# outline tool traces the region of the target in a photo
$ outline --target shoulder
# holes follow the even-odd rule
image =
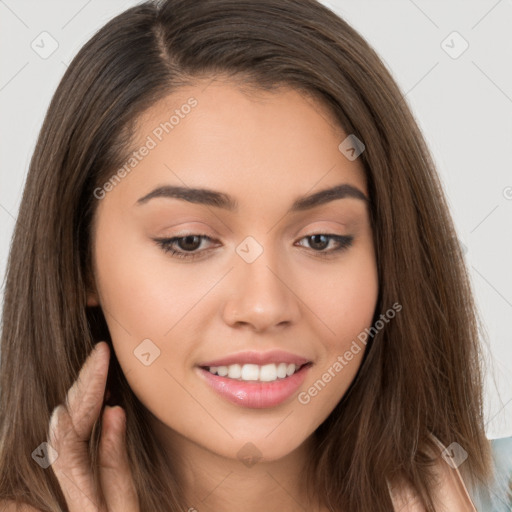
[[[481,485],[472,490],[472,494],[475,502],[478,506],[478,510],[484,512],[509,512],[512,508],[512,436],[503,438],[495,439],[490,440],[492,453],[493,471],[493,479],[486,485]]]
[[[434,470],[437,481],[441,483],[434,491],[434,500],[438,503],[452,511],[507,512],[512,511],[512,437],[489,440],[491,446],[493,466],[493,480],[486,485],[481,485],[474,488],[467,486],[456,464],[450,463],[450,452],[433,436],[443,455],[439,457],[439,453],[432,453],[437,455]],[[417,496],[413,490],[404,480],[393,486],[389,486],[395,511],[408,512],[424,512],[424,508],[420,504]]]
[[[433,459],[432,473],[434,480],[432,489],[432,496],[436,509],[460,512],[476,512],[475,506],[456,465],[450,457],[450,453],[435,436],[431,436],[437,447],[425,447],[425,452]],[[394,510],[402,512],[425,512],[425,508],[421,503],[416,491],[403,479],[395,487],[390,489]]]
[[[507,470],[512,472],[512,436],[502,438],[490,440],[492,448],[493,454],[493,459],[497,467]]]

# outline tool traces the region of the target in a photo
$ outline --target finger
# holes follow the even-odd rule
[[[68,505],[69,512],[96,512],[105,510],[101,500],[101,496],[95,485],[90,462],[88,445],[93,426],[98,417],[102,404],[102,400],[108,368],[109,352],[108,345],[102,342],[98,344],[86,361],[81,370],[78,378],[68,392],[65,401],[66,405],[60,405],[53,411],[49,431],[49,444],[57,451],[57,457],[52,466]]]
[[[126,446],[126,413],[120,406],[106,406],[103,414],[102,427],[99,450],[99,461],[101,486],[107,507],[109,512],[139,512],[138,498],[130,467]]]
[[[78,436],[82,439],[88,441],[95,421],[99,416],[102,407],[108,371],[110,352],[108,345],[104,342],[99,342],[84,363],[76,380],[66,395],[65,404],[72,418],[74,426]]]
[[[51,467],[59,483],[70,512],[106,512],[96,489],[90,466],[87,444],[77,439],[69,412],[62,404],[54,409],[50,422],[49,443],[57,453],[57,457]]]

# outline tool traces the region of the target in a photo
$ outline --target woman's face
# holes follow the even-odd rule
[[[378,281],[363,168],[359,160],[338,147],[347,137],[319,103],[291,89],[247,95],[231,82],[214,82],[181,89],[155,105],[139,120],[133,158],[99,191],[93,238],[96,292],[89,294],[88,305],[102,305],[118,360],[134,393],[154,417],[155,430],[177,443],[190,443],[231,459],[254,455],[273,461],[297,449],[329,415],[351,384],[363,357],[364,345],[353,340],[372,323],[378,292]],[[337,193],[315,196],[321,191],[342,186]],[[184,237],[162,246],[157,240]],[[204,367],[219,366],[216,376]],[[183,197],[170,189],[180,187]]]

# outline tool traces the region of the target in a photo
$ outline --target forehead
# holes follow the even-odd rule
[[[351,183],[366,192],[365,174],[360,160],[350,161],[342,153],[338,147],[347,136],[324,104],[298,90],[282,87],[274,91],[249,90],[229,81],[210,81],[178,89],[150,107],[136,122],[132,150],[139,153],[130,172],[130,177],[118,186],[135,201],[133,194],[140,196],[151,187],[170,183],[182,186],[201,186],[223,191],[236,197],[241,190],[268,197],[281,190],[293,196],[345,182]]]

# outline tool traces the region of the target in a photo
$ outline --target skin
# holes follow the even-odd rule
[[[132,478],[125,446],[125,414],[123,408],[106,406],[103,413],[103,422],[99,448],[100,490],[96,489],[90,468],[88,444],[94,423],[100,414],[107,376],[110,350],[106,342],[99,342],[91,353],[84,364],[77,379],[67,394],[65,403],[55,408],[50,419],[48,442],[58,455],[52,465],[52,469],[58,480],[70,512],[139,512],[136,490]],[[17,510],[14,504],[6,512]],[[37,509],[26,507],[27,512]]]
[[[347,136],[320,103],[292,89],[248,94],[229,81],[217,81],[181,89],[153,106],[138,122],[134,147],[139,148],[156,127],[192,96],[199,102],[98,204],[93,231],[94,289],[88,295],[88,306],[100,305],[105,313],[116,356],[134,393],[151,414],[151,428],[168,455],[182,465],[181,480],[189,504],[199,511],[257,511],[264,498],[267,510],[295,511],[306,502],[300,471],[313,449],[311,433],[326,419],[347,390],[360,365],[365,350],[360,350],[324,389],[304,405],[297,400],[297,394],[278,406],[265,409],[242,408],[221,398],[199,377],[196,364],[245,350],[267,351],[278,348],[308,358],[313,364],[299,392],[307,390],[345,353],[361,331],[371,326],[378,293],[378,277],[367,201],[355,198],[338,199],[300,213],[287,213],[296,198],[347,182],[367,195],[366,180],[360,160],[349,161],[337,147]],[[237,213],[172,198],[156,198],[139,205],[136,201],[157,187],[165,184],[218,190],[232,196],[240,204]],[[181,236],[185,233],[209,235],[195,252],[203,255],[189,261],[164,252],[152,239]],[[115,454],[123,452],[121,436],[124,411],[118,407],[107,411],[106,431],[111,430]],[[350,247],[333,253],[337,241],[328,238],[323,248],[317,249],[307,236],[316,234],[350,235],[354,239]],[[249,235],[261,245],[263,253],[252,263],[245,262],[234,249]],[[133,352],[147,338],[159,348],[161,355],[146,367]],[[261,460],[249,468],[236,455],[249,442],[257,448]],[[136,510],[115,504],[115,499],[126,500],[126,496],[114,498],[108,510]],[[173,248],[185,252],[187,244]]]

